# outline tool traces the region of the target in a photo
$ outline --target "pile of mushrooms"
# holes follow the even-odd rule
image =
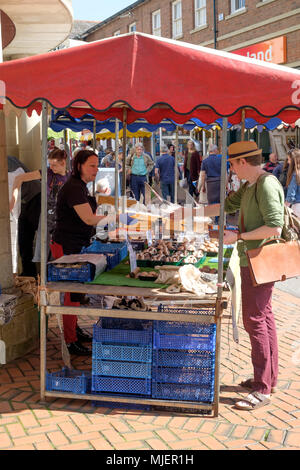
[[[193,264],[195,263],[204,256],[204,251],[200,249],[197,249],[193,243],[186,241],[180,243],[170,242],[172,241],[167,242],[160,240],[153,245],[147,249],[142,252],[137,254],[137,260],[146,260],[166,262],[172,262],[176,263],[185,258],[185,263],[189,264]]]

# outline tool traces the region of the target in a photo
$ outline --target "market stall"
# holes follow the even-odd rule
[[[222,178],[220,226],[224,227],[225,217],[224,210],[227,145],[226,136],[229,118],[232,124],[239,124],[242,120],[242,114],[259,122],[277,117],[291,124],[299,118],[300,108],[294,88],[300,77],[299,71],[257,61],[222,52],[137,33],[104,40],[72,49],[6,63],[0,65],[0,79],[6,83],[6,99],[17,107],[43,113],[43,150],[42,237],[43,241],[40,295],[41,305],[41,397],[70,396],[65,392],[46,390],[46,315],[53,313],[57,314],[99,317],[129,319],[155,321],[153,333],[156,342],[152,343],[152,334],[147,329],[133,333],[130,340],[126,332],[127,344],[131,341],[147,352],[154,350],[152,369],[142,380],[142,392],[137,396],[118,396],[118,401],[202,409],[218,415],[221,320],[226,300],[223,290],[223,230],[220,231],[217,282],[217,292],[208,296],[183,292],[169,294],[161,288],[148,288],[123,286],[93,285],[65,282],[47,282],[46,245],[46,192],[48,103],[55,109],[66,109],[73,118],[80,118],[86,114],[92,114],[94,120],[103,121],[112,118],[116,120],[116,135],[121,121],[125,131],[127,126],[142,117],[152,124],[160,123],[164,117],[180,124],[196,117],[206,124],[214,123],[218,118],[223,118],[222,141]],[[156,365],[168,349],[181,352],[179,342],[171,342],[171,349],[163,345],[163,340],[179,335],[185,343],[185,350],[198,349],[187,330],[195,323],[194,333],[198,340],[196,344],[205,343],[201,352],[211,352],[207,368],[202,366],[201,371],[209,368],[209,376],[200,373],[202,383],[195,382],[195,377],[177,378],[179,364],[176,371],[176,381],[187,380],[183,384],[191,393],[175,395],[175,386],[165,387],[171,380],[166,366],[163,379]],[[134,296],[161,302],[176,298],[178,310],[141,311],[64,307],[59,305],[59,292],[74,292],[95,293],[103,295]],[[115,397],[107,392],[107,378],[99,378],[101,396],[83,392],[72,394],[72,398],[82,398],[103,401],[115,401]],[[102,345],[106,332],[96,328],[94,332]],[[184,308],[188,299],[196,300],[196,310]],[[202,360],[197,353],[190,358],[187,352],[184,360]],[[49,86],[49,76],[56,77]],[[122,82],[117,72],[122,69]],[[77,74],[76,70],[85,70],[84,74]],[[126,383],[116,379],[112,383]],[[210,386],[210,394],[204,393]],[[207,344],[203,339],[204,335],[208,340]],[[123,143],[126,150],[126,138]]]

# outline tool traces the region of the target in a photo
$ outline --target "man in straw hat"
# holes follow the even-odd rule
[[[253,410],[270,403],[270,395],[276,391],[278,372],[278,351],[276,327],[271,304],[272,293],[275,283],[264,284],[254,287],[251,278],[245,251],[261,246],[265,240],[271,237],[280,237],[284,221],[284,194],[281,185],[275,178],[268,175],[261,167],[262,160],[261,151],[253,141],[230,144],[228,151],[230,167],[240,180],[245,180],[238,191],[229,195],[225,203],[225,211],[230,214],[239,210],[239,232],[225,231],[224,244],[232,244],[238,241],[238,250],[240,259],[241,273],[243,324],[250,338],[252,351],[251,355],[254,372],[254,378],[243,381],[240,385],[252,391],[245,399],[234,404],[238,409],[247,410]],[[219,215],[220,205],[205,207],[205,216]]]

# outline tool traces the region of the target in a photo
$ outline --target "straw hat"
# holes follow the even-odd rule
[[[250,157],[262,154],[262,150],[258,148],[256,143],[253,141],[240,141],[242,142],[237,142],[230,145],[228,148],[229,161],[237,159]]]

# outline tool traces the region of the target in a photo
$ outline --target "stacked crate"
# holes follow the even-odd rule
[[[139,320],[104,319],[94,325],[93,344],[92,379],[92,393],[114,393],[118,395],[143,396],[151,396],[151,390],[152,343],[152,322]]]
[[[126,242],[114,243],[103,243],[95,239],[90,246],[82,248],[82,253],[102,254],[106,255],[107,259],[107,266],[106,271],[109,271],[119,264],[127,257],[128,251]]]
[[[152,398],[169,400],[196,401],[206,403],[213,403],[214,399],[215,348],[216,346],[216,324],[210,324],[186,323],[177,322],[155,321],[153,335],[153,355],[152,378]],[[197,313],[202,313],[199,309]]]
[[[83,395],[91,392],[91,372],[84,370],[80,371],[80,370],[69,369],[65,366],[61,371],[49,373],[46,373],[46,391],[57,391],[66,392]]]

